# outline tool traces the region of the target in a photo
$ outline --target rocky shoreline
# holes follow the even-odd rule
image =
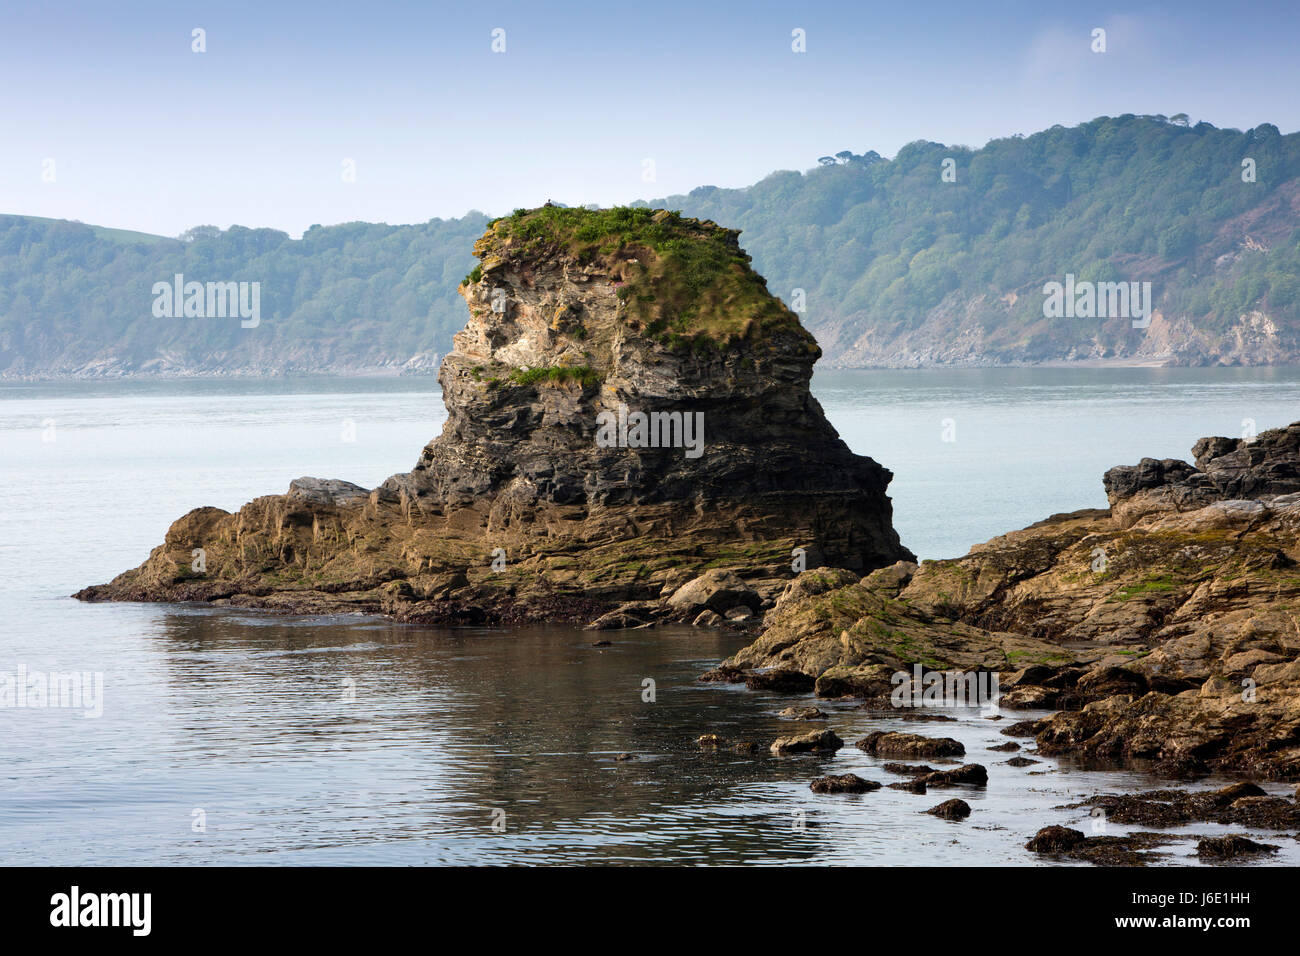
[[[1300,427],[1299,423],[1261,434],[1256,441],[1206,438],[1195,445],[1196,463],[1151,460],[1107,472],[1105,482],[1112,508],[1059,515],[978,546],[962,559],[897,564],[862,577],[845,569],[819,568],[791,582],[765,618],[763,634],[709,677],[734,680],[780,672],[829,698],[848,694],[888,705],[892,675],[921,664],[925,672],[997,672],[1003,709],[1057,709],[1057,715],[1027,727],[1042,754],[1072,756],[1117,765],[1138,759],[1180,776],[1226,771],[1285,781],[1300,780],[1300,639],[1295,616],[1300,607]]]
[[[599,631],[679,623],[750,630],[755,640],[703,678],[796,695],[852,700],[884,717],[942,721],[943,714],[897,706],[900,686],[916,699],[931,679],[996,680],[999,708],[1055,712],[1004,727],[1007,738],[1034,738],[1035,752],[1110,767],[1140,765],[1188,779],[1219,772],[1272,781],[1300,781],[1300,422],[1250,441],[1208,437],[1195,444],[1195,463],[1147,459],[1104,475],[1110,508],[1058,515],[977,546],[962,558],[916,563],[892,527],[888,469],[847,449],[808,390],[817,343],[751,269],[733,231],[659,210],[586,211],[544,207],[493,222],[474,248],[481,264],[460,287],[471,317],[438,372],[449,421],[411,469],[370,490],[345,481],[303,478],[234,512],[201,507],[178,519],[143,565],[76,594],[82,600],[193,602],[298,613],[374,612],[417,624],[577,622]],[[1242,792],[1229,802],[1148,795],[1179,818],[1291,830],[1300,826],[1294,801]],[[1102,862],[1136,862],[1160,841],[1155,836],[1095,837],[1043,831],[1028,849]],[[832,753],[844,744],[831,728],[761,742],[701,736],[700,750],[746,754]],[[881,732],[856,743],[867,754],[913,760],[961,758],[961,745],[949,737]],[[896,789],[984,786],[987,768],[898,763]],[[850,774],[814,779],[817,794],[868,793],[882,785]],[[636,413],[661,415],[663,442],[634,441]],[[964,821],[971,807],[954,798],[929,810],[945,820]],[[1206,847],[1207,858],[1257,852],[1231,841]],[[699,415],[702,454],[693,457],[683,423]],[[791,715],[817,721],[815,706]]]

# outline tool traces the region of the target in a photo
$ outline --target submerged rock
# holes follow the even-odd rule
[[[927,793],[927,787],[923,778],[918,777],[908,781],[902,781],[888,784],[889,788],[917,794],[923,794]]]

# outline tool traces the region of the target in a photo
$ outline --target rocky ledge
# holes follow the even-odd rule
[[[412,468],[371,490],[342,480],[298,479],[285,494],[260,497],[234,513],[202,507],[177,520],[144,564],[76,595],[85,600],[197,601],[303,612],[377,612],[416,622],[457,623],[600,620],[600,626],[651,624],[659,620],[756,621],[798,567],[828,564],[862,573],[911,557],[892,528],[887,469],[848,450],[807,387],[820,349],[792,312],[768,292],[731,230],[666,211],[567,209],[547,206],[494,221],[473,249],[481,263],[459,287],[471,315],[438,372],[449,419]]]
[[[1111,508],[1058,515],[977,546],[962,558],[916,564],[904,561],[862,576],[853,569],[826,567],[810,570],[789,583],[766,616],[762,636],[707,677],[809,686],[822,696],[868,697],[868,706],[888,709],[896,673],[908,672],[903,688],[960,673],[966,680],[998,674],[1002,707],[1055,710],[1051,717],[1013,723],[1003,733],[1034,737],[1041,755],[1067,754],[1102,765],[1133,764],[1194,776],[1215,769],[1281,780],[1300,780],[1300,431],[1299,423],[1261,434],[1253,441],[1211,437],[1195,443],[1195,464],[1148,459],[1136,466],[1111,469],[1104,478]]]

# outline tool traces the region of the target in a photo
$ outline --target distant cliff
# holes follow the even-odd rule
[[[778,172],[743,190],[706,187],[651,203],[743,231],[745,245],[771,288],[818,338],[830,365],[904,367],[1071,362],[1262,365],[1300,362],[1300,137],[1267,124],[1243,132],[1130,114],[991,142],[979,149],[925,142],[909,143],[891,160],[845,150],[808,172]],[[474,262],[467,251],[488,217],[475,214],[409,226],[356,223],[310,229],[300,241],[269,229],[199,227],[177,240],[63,222],[0,215],[0,376],[403,371],[433,372],[461,321],[455,289]],[[162,318],[154,312],[155,285],[178,275],[187,283],[259,282],[262,317],[252,329],[199,308]],[[1072,288],[1122,286],[1150,292],[1141,315],[1130,307],[1044,314],[1045,286],[1069,282]]]

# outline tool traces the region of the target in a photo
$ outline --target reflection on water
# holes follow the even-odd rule
[[[87,721],[89,752],[19,756],[0,802],[3,842],[11,863],[39,850],[43,859],[91,863],[746,863],[1037,863],[1022,845],[1038,827],[1055,821],[1090,828],[1083,813],[1053,809],[1095,790],[1157,786],[1158,779],[1142,775],[1065,772],[1051,759],[1020,769],[1002,763],[1014,754],[987,750],[1007,741],[997,722],[974,710],[952,711],[958,721],[926,724],[872,718],[850,702],[819,702],[833,728],[850,743],[874,729],[905,729],[957,737],[991,773],[988,788],[933,789],[925,796],[885,789],[859,796],[817,796],[807,786],[817,774],[851,772],[886,783],[901,780],[849,745],[833,758],[699,753],[692,739],[705,731],[766,743],[790,730],[824,725],[776,717],[795,698],[697,682],[694,677],[743,641],[734,635],[683,628],[595,635],[570,629],[436,631],[347,618],[272,618],[240,612],[145,608],[155,615],[147,642],[108,673],[109,705],[101,721]],[[968,800],[975,813],[964,823],[945,822],[921,812],[952,795]],[[1186,862],[1191,842],[1171,849],[1169,861]],[[65,731],[82,717],[51,713]],[[1300,860],[1293,840],[1285,839],[1287,860]],[[85,779],[58,772],[81,764]],[[654,681],[654,701],[645,701],[647,679]]]

